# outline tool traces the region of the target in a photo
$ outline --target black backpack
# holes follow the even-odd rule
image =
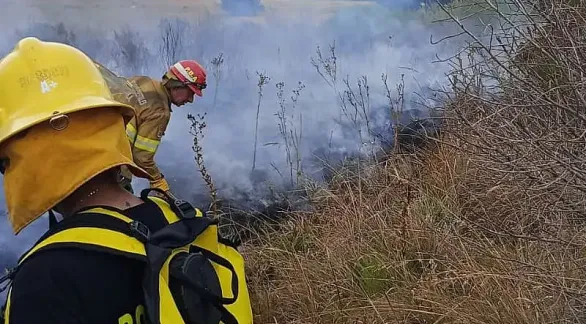
[[[178,323],[195,324],[246,324],[253,323],[252,313],[244,270],[244,261],[237,249],[238,244],[219,236],[216,220],[206,216],[202,212],[185,201],[171,198],[160,189],[146,189],[141,192],[141,197],[153,201],[163,212],[168,224],[157,232],[151,232],[148,227],[117,212],[103,207],[92,208],[78,213],[66,222],[57,223],[51,214],[51,228],[19,259],[18,264],[0,279],[0,284],[13,279],[17,274],[19,268],[35,253],[42,250],[58,248],[64,245],[116,254],[138,259],[145,263],[143,287],[147,317],[151,324],[174,324]],[[9,308],[10,290],[0,316],[4,324],[5,309]],[[153,190],[167,196],[167,200],[147,195]],[[75,232],[77,237],[84,237],[84,242],[72,241],[70,234]],[[10,287],[9,283],[0,288],[0,292]],[[168,284],[160,284],[163,279]]]

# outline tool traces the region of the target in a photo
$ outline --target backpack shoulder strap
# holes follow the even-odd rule
[[[144,200],[148,199],[155,203],[162,211],[165,217],[170,224],[175,222],[183,218],[203,217],[204,215],[200,209],[196,208],[186,201],[177,198],[172,195],[157,188],[148,188],[141,191],[141,198]],[[155,191],[168,199],[164,199],[156,196],[150,196],[148,195],[150,191]]]
[[[50,249],[64,247],[77,247],[89,250],[107,252],[137,259],[144,260],[146,256],[145,246],[142,242],[142,236],[148,235],[148,230],[139,223],[115,211],[99,207],[81,212],[66,222],[60,222],[54,226],[30,249],[20,257],[18,264],[21,264],[33,254]]]
[[[67,246],[73,246],[93,250],[119,254],[143,260],[147,257],[144,244],[150,235],[149,229],[141,223],[130,218],[114,210],[102,207],[95,207],[81,212],[66,221],[56,223],[52,220],[50,229],[34,244],[32,248],[21,256],[18,263],[22,263],[34,253],[42,250]],[[198,209],[181,200],[173,201],[173,205],[163,199],[155,197],[147,197],[148,190],[143,190],[142,198],[150,200],[156,204],[162,212],[168,224],[175,223],[183,217],[202,217],[203,213]]]
[[[14,280],[20,266],[34,255],[40,252],[52,249],[66,247],[74,247],[92,251],[105,252],[111,254],[124,256],[146,262],[146,250],[141,238],[144,234],[141,224],[118,212],[103,208],[94,208],[79,213],[66,221],[52,224],[51,228],[26,252],[20,258],[16,266],[0,280],[1,282]],[[10,282],[1,287],[1,291],[9,289],[5,303],[0,311],[0,321],[8,323],[12,288]],[[148,237],[148,228],[146,233]]]

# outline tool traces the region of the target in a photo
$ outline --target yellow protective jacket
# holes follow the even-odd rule
[[[129,78],[120,77],[97,63],[96,64],[100,69],[110,88],[115,100],[125,103],[134,107],[137,115],[127,125],[127,135],[131,143],[133,158],[136,164],[152,176],[151,186],[160,188],[166,191],[169,190],[168,185],[156,164],[154,158],[161,140],[164,135],[169,122],[172,110],[169,93],[161,83],[146,76],[137,76]],[[123,175],[128,178],[132,176],[128,171],[123,168]]]

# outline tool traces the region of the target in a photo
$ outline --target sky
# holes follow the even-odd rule
[[[202,144],[206,165],[221,195],[245,201],[262,202],[271,186],[282,187],[289,183],[285,149],[279,131],[277,84],[282,81],[289,129],[301,132],[300,149],[304,171],[319,180],[322,175],[317,159],[324,156],[338,157],[368,150],[373,139],[360,138],[356,129],[341,108],[339,93],[344,93],[346,77],[356,95],[358,79],[365,76],[369,86],[368,117],[371,130],[388,137],[389,107],[381,78],[383,72],[394,97],[397,84],[404,80],[406,97],[404,120],[428,114],[421,102],[429,104],[433,91],[446,86],[447,65],[433,62],[439,57],[447,57],[458,49],[453,45],[432,45],[429,40],[432,33],[436,39],[450,31],[410,18],[409,9],[419,6],[417,1],[328,1],[324,0],[216,1],[175,1],[176,11],[165,11],[148,1],[129,1],[123,14],[107,8],[109,1],[103,1],[97,10],[86,10],[87,2],[57,0],[64,9],[48,7],[37,0],[10,3],[0,18],[0,25],[5,36],[0,39],[0,54],[8,53],[20,37],[35,36],[45,40],[71,41],[92,57],[123,76],[139,74],[160,78],[166,66],[160,55],[161,31],[165,18],[183,36],[177,59],[195,59],[203,63],[208,72],[208,89],[192,104],[174,109],[168,129],[159,149],[156,160],[177,196],[198,202],[208,195],[195,163],[187,114],[206,113],[207,126]],[[47,229],[48,219],[42,218],[14,237],[6,217],[0,217],[0,267],[9,265]],[[326,59],[330,44],[335,44],[337,71],[336,83],[331,85],[320,76],[312,64],[318,45]],[[259,73],[271,78],[263,87],[259,110],[256,170],[251,173],[259,96]],[[139,61],[130,62],[121,55],[120,44],[138,45]],[[218,79],[211,60],[221,54],[223,59]],[[304,86],[294,107],[290,98],[300,81]],[[146,187],[146,181],[139,179],[134,181],[135,191]],[[4,195],[0,191],[0,209],[4,204]],[[13,20],[16,12],[23,19]],[[360,126],[365,134],[364,118]],[[122,36],[117,43],[115,33]],[[267,180],[259,185],[258,178]]]

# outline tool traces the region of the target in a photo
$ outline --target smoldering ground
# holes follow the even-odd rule
[[[431,45],[429,39],[451,31],[439,31],[437,26],[431,27],[415,19],[398,19],[406,9],[369,3],[356,6],[345,6],[326,18],[310,19],[312,12],[309,6],[302,16],[273,15],[263,6],[227,12],[209,13],[191,21],[182,19],[134,20],[125,24],[111,24],[106,16],[93,16],[91,11],[83,13],[92,21],[91,25],[70,24],[61,16],[36,15],[36,20],[5,33],[0,50],[1,54],[8,53],[20,37],[31,36],[73,44],[121,75],[145,74],[155,78],[161,77],[169,60],[193,58],[201,61],[208,70],[208,86],[203,97],[184,107],[174,108],[171,122],[161,144],[156,160],[177,195],[205,206],[209,192],[202,180],[194,159],[188,114],[206,113],[203,145],[205,164],[221,196],[239,202],[242,208],[261,209],[269,205],[272,192],[290,188],[290,170],[283,136],[279,130],[279,110],[278,85],[282,85],[289,140],[299,139],[298,149],[293,149],[294,160],[299,153],[303,173],[319,180],[324,177],[323,159],[329,157],[333,161],[360,151],[369,150],[370,142],[380,146],[380,138],[391,137],[389,100],[381,77],[384,73],[393,101],[397,95],[396,86],[404,82],[405,95],[403,120],[426,115],[425,104],[433,103],[433,89],[442,88],[446,83],[447,64],[433,63],[439,57],[452,55],[457,49],[445,44]],[[0,222],[2,266],[7,265],[32,244],[49,223],[44,217],[15,238],[6,219]],[[180,37],[173,54],[163,50],[165,32],[170,30]],[[335,73],[328,74],[323,66],[333,63],[330,46],[335,46]],[[352,100],[364,103],[364,113],[351,107]],[[135,179],[135,190],[145,188],[147,181]],[[346,79],[356,97],[348,101]],[[294,89],[300,89],[296,104],[291,99]],[[267,76],[267,83],[259,87],[260,75]],[[362,82],[364,96],[360,100],[358,82]],[[137,8],[134,17],[140,16],[140,11],[149,8]],[[378,136],[367,136],[367,127]],[[322,55],[321,64],[317,52],[318,46]],[[342,97],[349,109],[344,111]],[[255,159],[255,134],[257,134]]]

